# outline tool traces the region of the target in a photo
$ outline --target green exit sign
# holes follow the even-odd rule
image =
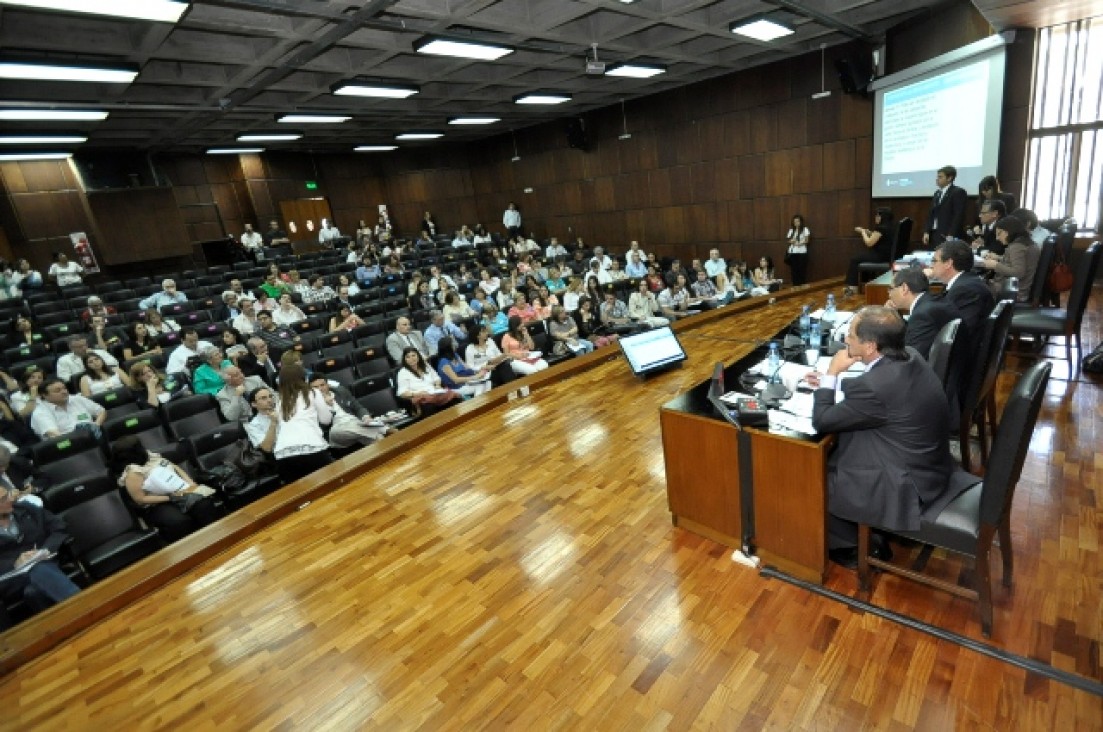
[[[305,186],[307,190],[317,190],[318,186],[317,182],[313,181],[306,181]]]

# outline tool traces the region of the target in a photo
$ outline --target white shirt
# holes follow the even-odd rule
[[[56,376],[67,382],[75,375],[83,374],[85,370],[82,358],[73,353],[67,353],[58,358],[56,366]],[[104,361],[106,368],[111,369],[119,365],[117,359],[104,349],[89,349],[89,353],[94,353]]]
[[[553,259],[560,256],[567,257],[569,252],[560,244],[550,245],[545,249],[545,259]]]
[[[521,215],[519,211],[515,209],[505,209],[503,216],[503,225],[508,228],[517,228],[521,226]]]
[[[337,227],[330,227],[326,228],[322,228],[319,232],[319,243],[326,243],[334,239],[340,238],[341,234]]]
[[[263,242],[263,237],[259,232],[253,231],[243,232],[240,238],[241,243],[244,248],[251,250],[261,249]]]
[[[424,392],[432,392],[440,388],[440,380],[436,373],[429,370],[421,377],[416,376],[409,368],[404,367],[398,370],[396,396],[404,397],[413,393]]]
[[[59,286],[65,286],[82,283],[83,267],[74,261],[69,261],[65,266],[61,266],[56,263],[52,264],[47,274],[56,276],[56,281]]]
[[[705,261],[704,266],[707,274],[710,278],[714,278],[721,274],[726,273],[727,269],[726,261],[722,258],[714,260],[711,258]]]
[[[490,361],[497,357],[501,356],[501,351],[492,339],[488,339],[482,352],[474,342],[466,347],[466,362],[469,368],[476,371],[488,365]]]
[[[329,445],[323,433],[322,426],[331,424],[335,412],[325,401],[324,396],[317,390],[312,390],[308,406],[302,396],[298,396],[294,411],[289,419],[283,419],[282,408],[276,410],[280,424],[273,451],[274,458],[278,459],[319,452],[328,449]]]
[[[250,420],[243,425],[245,432],[253,446],[259,449],[265,437],[272,422],[272,419],[266,415],[257,413]],[[279,424],[277,421],[277,435],[278,437]]]
[[[73,431],[79,423],[92,423],[105,410],[102,406],[80,395],[70,395],[65,406],[59,406],[41,399],[31,416],[31,426],[35,433],[45,439],[51,431],[60,434],[66,434]]]
[[[198,356],[198,351],[203,349],[204,346],[213,347],[209,342],[201,340],[197,342],[197,350],[192,350],[182,343],[174,350],[170,356],[166,366],[166,374],[172,374],[186,371],[186,367],[188,359],[194,356]]]
[[[599,259],[597,256],[591,257],[588,264],[591,263],[595,260],[599,262],[599,268],[602,270],[607,270],[612,267],[612,262],[611,258],[607,255],[603,254]]]

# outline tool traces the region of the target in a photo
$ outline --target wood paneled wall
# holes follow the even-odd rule
[[[162,259],[191,258],[192,246],[187,236],[182,214],[172,187],[151,188],[117,189],[90,192],[86,195],[94,217],[98,222],[111,222],[100,226],[100,238],[99,257],[104,265],[118,265]]]
[[[377,205],[385,202],[400,233],[415,235],[423,212],[431,210],[444,231],[478,223],[499,231],[505,204],[513,200],[523,212],[525,229],[540,237],[581,238],[619,252],[637,238],[646,250],[687,259],[705,255],[715,245],[730,259],[772,255],[785,277],[783,236],[794,213],[802,213],[813,234],[810,276],[815,279],[841,274],[849,257],[860,248],[852,227],[870,223],[878,201],[871,201],[872,101],[843,93],[829,72],[829,98],[814,101],[810,95],[820,90],[820,53],[813,53],[632,101],[624,107],[631,139],[618,140],[625,126],[618,100],[610,99],[610,107],[584,116],[592,144],[587,153],[567,146],[564,118],[467,145],[431,144],[384,154],[315,155],[273,152],[236,158],[158,157],[155,165],[172,184],[187,239],[194,242],[239,233],[248,221],[264,230],[270,218],[279,218],[279,201],[321,195],[329,200],[338,228],[349,235],[361,219],[374,223]],[[29,188],[24,179],[33,168],[4,166],[0,173],[13,179],[0,206],[0,217],[15,249],[71,230],[12,234],[11,222],[41,218],[39,209],[63,211],[44,218],[52,224],[69,217],[88,230],[96,223],[80,216],[82,194],[60,166],[33,171],[46,179]],[[887,57],[894,66],[911,65],[985,36],[990,30],[971,6],[956,6],[914,21],[889,36]],[[1000,178],[1015,193],[1021,178],[1034,35],[1024,31],[1010,50]],[[911,215],[921,228],[929,201],[925,198],[891,201],[898,216]],[[857,45],[827,50],[828,70],[835,58],[860,51]],[[15,203],[12,187],[37,197]],[[319,184],[315,191],[304,186],[311,179]],[[521,161],[512,162],[515,141]]]
[[[84,232],[89,235],[94,250],[98,256],[103,248],[99,233],[74,167],[69,160],[56,161],[0,163],[0,184],[2,191],[0,210],[0,221],[6,232],[14,257],[26,257],[35,268],[45,273],[52,262],[52,253],[58,251],[72,252],[72,244],[69,235],[74,232]]]

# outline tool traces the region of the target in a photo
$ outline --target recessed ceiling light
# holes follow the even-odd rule
[[[395,136],[395,140],[424,140],[442,138],[444,133],[424,131],[426,132],[414,132],[402,133]]]
[[[794,28],[776,21],[761,17],[757,17],[741,21],[733,21],[729,27],[730,31],[759,41],[767,42],[795,33]]]
[[[273,142],[292,141],[297,140],[303,137],[303,133],[269,133],[259,132],[257,133],[244,133],[237,136],[236,140],[239,142]]]
[[[496,60],[513,52],[513,48],[492,44],[482,43],[475,41],[441,37],[426,37],[414,43],[414,50],[419,53],[477,60]]]
[[[352,118],[349,116],[327,115],[295,114],[288,114],[278,117],[277,122],[282,123],[305,124],[334,124],[346,122]]]
[[[354,148],[354,151],[361,152],[377,152],[392,151],[398,149],[398,145],[362,145]]]
[[[171,0],[81,0],[0,0],[0,5],[5,5],[79,13],[103,15],[134,19],[175,23],[189,6],[187,2]]]
[[[24,153],[0,154],[0,161],[7,162],[32,161],[49,160],[61,160],[73,157],[71,152],[57,152],[35,153],[28,152]]]
[[[100,121],[107,118],[109,113],[105,111],[79,110],[53,110],[31,109],[5,109],[0,111],[0,121]]]
[[[551,92],[534,92],[520,95],[514,97],[514,102],[518,104],[543,105],[553,105],[563,103],[571,100],[571,95]]]
[[[80,144],[87,141],[87,136],[73,135],[6,135],[0,137],[0,144],[22,145],[27,144],[49,145],[56,144],[60,145],[67,144]]]
[[[450,118],[448,122],[449,125],[481,125],[492,124],[500,121],[500,118],[496,117],[456,117],[454,118]]]
[[[212,148],[207,150],[207,154],[215,155],[246,154],[252,154],[264,152],[264,148],[260,147],[254,147],[252,148]]]
[[[350,81],[337,83],[331,87],[331,93],[338,95],[371,97],[404,99],[420,92],[419,88],[415,86],[392,85]]]
[[[43,81],[64,81],[106,83],[131,83],[138,74],[137,67],[100,67],[79,65],[31,63],[12,61],[0,61],[0,78]]]
[[[666,72],[666,68],[662,66],[656,65],[625,63],[621,63],[613,66],[604,72],[606,76],[638,78],[649,78]]]

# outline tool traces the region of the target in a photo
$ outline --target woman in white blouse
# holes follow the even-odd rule
[[[306,319],[306,314],[292,302],[290,294],[284,293],[279,297],[279,305],[272,312],[272,317],[274,322],[279,325],[292,325]]]
[[[642,280],[638,283],[637,291],[631,294],[628,304],[628,313],[631,320],[653,327],[661,327],[669,324],[669,320],[658,315],[659,309],[655,295],[650,290],[646,281]]]
[[[489,326],[484,323],[479,325],[470,344],[466,347],[465,358],[466,365],[473,370],[478,371],[485,368],[491,372],[492,384],[497,386],[515,379],[514,371],[509,366],[509,357],[503,354],[491,337]]]
[[[280,402],[277,412],[279,420],[278,433],[273,448],[273,452],[280,477],[288,484],[334,462],[322,427],[331,424],[334,412],[320,392],[311,389],[306,379],[305,368],[291,360],[280,368],[279,389]]]
[[[463,399],[458,392],[443,389],[439,376],[433,369],[429,368],[422,356],[415,348],[409,347],[403,350],[401,360],[402,366],[397,373],[396,395],[411,402],[414,406],[415,414],[426,415],[433,412],[457,399]]]

